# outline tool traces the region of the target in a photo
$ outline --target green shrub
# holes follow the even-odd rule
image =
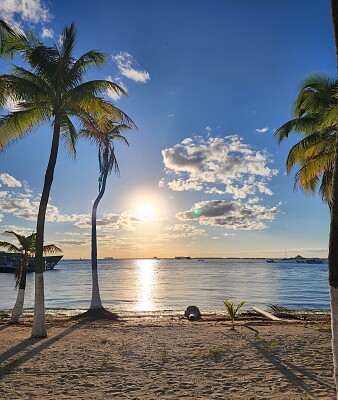
[[[233,331],[235,329],[234,325],[234,321],[237,313],[239,310],[245,303],[244,301],[240,302],[237,306],[237,307],[232,303],[231,303],[227,300],[223,301],[224,304],[228,314],[232,322],[232,327]]]

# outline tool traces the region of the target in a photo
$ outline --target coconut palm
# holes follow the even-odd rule
[[[10,252],[21,253],[21,259],[19,264],[15,272],[16,284],[16,288],[18,288],[18,292],[16,302],[12,310],[11,317],[11,322],[17,322],[23,311],[26,283],[26,275],[29,257],[33,257],[35,253],[36,243],[36,233],[32,233],[31,235],[27,236],[21,235],[13,231],[5,231],[5,233],[15,236],[15,237],[19,243],[19,247],[9,242],[0,241],[0,248],[3,248]],[[58,253],[63,251],[56,246],[52,244],[43,246],[44,253]]]
[[[114,141],[118,140],[122,141],[129,146],[128,140],[121,134],[124,131],[136,126],[131,122],[128,124],[117,124],[113,122],[100,127],[92,118],[88,118],[83,121],[83,128],[80,132],[80,135],[91,140],[91,141],[97,145],[98,149],[99,169],[100,173],[99,178],[99,193],[93,204],[91,222],[92,226],[91,245],[92,279],[92,296],[90,309],[103,309],[102,302],[100,296],[98,280],[97,255],[97,234],[96,230],[97,210],[100,201],[105,193],[107,177],[113,171],[119,175],[119,166],[115,154]]]
[[[333,353],[334,375],[336,386],[336,396],[338,396],[338,165],[337,161],[338,153],[338,135],[336,135],[334,164],[332,190],[331,221],[330,226],[329,249],[328,261],[329,267],[329,280],[330,290],[331,312],[332,340]],[[336,64],[337,68],[336,79],[336,84],[338,84],[338,2],[335,0],[331,0],[331,11],[336,53]],[[336,116],[336,126],[338,130],[338,101],[336,98],[336,107],[337,111]]]
[[[313,193],[318,189],[324,202],[331,207],[332,191],[332,179],[334,160],[336,133],[336,88],[335,81],[331,78],[327,76],[318,74],[312,74],[305,78],[301,84],[300,88],[300,92],[294,104],[294,118],[281,126],[275,132],[279,142],[289,137],[290,132],[302,133],[304,137],[290,149],[286,164],[288,174],[298,164],[300,167],[295,176],[295,187],[299,186],[302,189],[307,193]]]
[[[6,48],[7,53],[14,51],[18,52],[27,65],[28,69],[13,65],[10,74],[0,75],[0,106],[4,106],[9,100],[17,104],[16,110],[0,118],[0,148],[4,148],[29,133],[40,124],[50,123],[53,128],[52,142],[49,160],[47,168],[38,212],[36,233],[35,278],[35,299],[32,337],[46,337],[47,333],[45,320],[44,297],[43,264],[43,245],[45,218],[49,195],[53,179],[59,146],[60,136],[65,142],[69,152],[74,157],[76,153],[75,148],[77,136],[77,130],[74,124],[74,119],[79,120],[89,111],[96,120],[106,117],[114,118],[122,123],[129,121],[129,117],[102,97],[109,89],[118,94],[125,94],[124,90],[112,82],[104,80],[96,80],[84,82],[84,77],[90,66],[98,67],[106,61],[106,55],[96,50],[92,50],[78,57],[74,56],[74,48],[76,36],[75,27],[72,23],[69,27],[65,28],[60,38],[60,44],[54,43],[54,47],[47,47],[42,44],[31,34],[19,34],[15,36],[15,40],[10,41]]]

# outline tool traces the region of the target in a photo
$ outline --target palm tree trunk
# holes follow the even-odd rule
[[[334,375],[336,387],[336,395],[338,400],[338,167],[337,163],[338,149],[338,101],[337,104],[337,116],[336,139],[336,146],[334,168],[332,187],[332,202],[331,215],[328,262],[329,260],[329,280],[330,290],[331,312],[332,344],[334,369]],[[338,82],[338,4],[337,0],[331,0],[331,9],[333,29],[335,41],[337,68],[337,72],[336,85]]]
[[[36,337],[40,338],[47,337],[47,333],[45,317],[44,292],[44,283],[43,274],[44,270],[43,257],[44,227],[45,223],[45,218],[50,191],[53,180],[55,166],[57,158],[59,144],[61,115],[56,115],[55,117],[53,135],[51,150],[48,164],[45,176],[44,184],[40,202],[37,221],[36,240],[35,269],[35,291],[34,314],[32,333],[32,337]]]
[[[22,314],[23,313],[23,309],[25,293],[26,281],[26,277],[28,261],[28,255],[29,254],[25,253],[23,258],[22,267],[21,265],[20,279],[18,288],[18,292],[16,302],[12,310],[11,317],[11,322],[13,323],[17,322],[19,318]]]
[[[91,302],[90,309],[98,309],[103,308],[100,296],[99,287],[98,277],[97,258],[97,234],[96,230],[97,208],[100,201],[104,194],[106,186],[106,182],[108,174],[108,168],[106,168],[104,172],[101,188],[100,192],[93,205],[92,212],[92,226],[91,249],[92,273],[92,297]]]

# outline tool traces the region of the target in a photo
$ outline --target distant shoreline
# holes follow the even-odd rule
[[[180,261],[203,260],[262,260],[271,259],[271,257],[193,257],[189,259],[184,258],[180,259],[175,259],[175,257],[156,257],[158,258],[150,257],[128,257],[126,258],[109,258],[111,259],[103,258],[99,258],[98,261],[105,261],[128,260],[173,260]],[[91,261],[91,258],[63,258],[62,261]],[[272,257],[276,261],[285,259],[284,258]],[[327,257],[317,257],[322,260],[327,260]],[[296,262],[296,258],[291,258],[286,259],[291,261],[294,259]],[[303,257],[306,258],[311,258],[309,257]]]

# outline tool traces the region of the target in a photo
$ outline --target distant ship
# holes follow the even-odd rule
[[[183,259],[184,260],[191,259],[191,257],[189,256],[175,256],[175,259]]]
[[[294,263],[294,262],[302,264],[323,264],[324,262],[322,259],[318,258],[305,258],[299,255],[295,256],[297,257],[288,258],[276,259],[266,259],[266,262],[269,263]]]
[[[321,259],[317,258],[309,258],[311,259],[300,260],[296,260],[297,263],[314,264],[322,264],[325,262]]]
[[[8,253],[0,250],[0,273],[14,273],[20,262],[22,257],[21,253]],[[50,270],[54,269],[55,265],[62,259],[63,255],[55,255],[51,256],[47,256],[43,257],[44,266],[44,270]],[[27,272],[35,272],[35,261],[34,257],[30,257],[28,263]]]

